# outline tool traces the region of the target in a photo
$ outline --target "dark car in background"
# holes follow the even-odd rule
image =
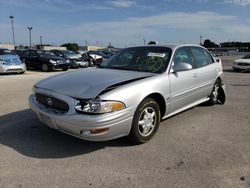
[[[51,52],[52,52],[58,57],[64,58],[68,60],[69,60],[70,64],[71,67],[74,68],[78,68],[80,67],[85,68],[89,66],[89,62],[87,61],[79,54],[69,50],[51,50]]]
[[[41,69],[41,70],[45,72],[55,69],[63,69],[61,70],[66,71],[68,70],[70,65],[69,61],[61,57],[59,57],[55,56],[52,52],[48,51],[38,50],[25,50],[24,52],[20,54],[20,57],[23,62],[25,62],[26,66],[29,68]]]

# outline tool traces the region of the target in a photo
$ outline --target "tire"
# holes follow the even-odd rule
[[[48,72],[49,70],[49,69],[48,65],[44,63],[44,65],[43,63],[41,68],[43,72]]]
[[[62,68],[62,71],[67,71],[68,69],[68,67],[64,67],[66,68]]]
[[[157,130],[159,126],[161,117],[160,109],[158,104],[154,99],[150,98],[145,98],[139,105],[136,110],[133,120],[129,136],[128,135],[129,140],[135,144],[140,144],[145,143],[151,139],[153,137]]]
[[[236,68],[233,68],[233,71],[236,72],[241,72],[241,70]]]
[[[214,105],[218,103],[219,97],[219,91],[221,86],[221,82],[217,79],[215,82],[214,87],[213,85],[213,89],[209,98],[208,104],[209,103],[210,105]]]

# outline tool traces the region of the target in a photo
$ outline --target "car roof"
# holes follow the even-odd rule
[[[171,49],[174,50],[177,48],[182,47],[199,47],[204,48],[203,46],[195,44],[173,44],[159,45],[152,44],[152,45],[137,46],[134,48],[139,47],[166,47]]]

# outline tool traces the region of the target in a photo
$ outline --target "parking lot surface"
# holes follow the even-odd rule
[[[22,75],[0,75],[0,187],[105,187],[112,187],[116,188],[123,187],[158,187],[186,187],[196,188],[209,187],[246,187],[250,188],[250,73],[236,73],[232,71],[231,66],[234,57],[225,57],[223,63],[225,72],[224,76],[227,93],[227,100],[225,105],[206,106],[202,105],[196,107],[163,121],[156,135],[147,144],[133,146],[124,138],[106,142],[88,142],[72,137],[51,129],[41,123],[29,109],[28,104],[28,97],[32,92],[32,85],[39,80],[52,75],[62,73],[58,71],[46,73],[35,71],[28,71]]]

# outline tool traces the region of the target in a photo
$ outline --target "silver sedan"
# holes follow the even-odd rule
[[[225,100],[225,95],[223,79],[223,72],[221,62],[214,59],[212,55],[203,47],[196,45],[170,45],[166,46],[154,45],[128,48],[122,50],[101,64],[100,68],[81,70],[54,76],[43,80],[35,84],[33,88],[34,93],[29,98],[29,105],[41,121],[50,127],[71,135],[87,140],[96,141],[101,141],[113,139],[120,137],[126,136],[136,144],[145,143],[155,134],[159,126],[160,121],[201,103],[207,102],[212,105],[218,103],[224,104]]]
[[[23,63],[20,59],[18,55],[11,51],[7,49],[0,49],[0,73],[24,73],[26,71],[26,67],[25,63]]]

